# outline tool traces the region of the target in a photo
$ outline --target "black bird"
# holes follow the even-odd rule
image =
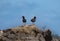
[[[26,24],[27,20],[26,21],[25,16],[22,16],[22,22]]]
[[[33,23],[36,22],[36,16],[33,16],[35,17],[31,19],[32,24]]]

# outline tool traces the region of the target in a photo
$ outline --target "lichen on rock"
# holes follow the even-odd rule
[[[47,41],[45,38],[49,36],[50,37],[51,36],[52,38],[51,34],[50,36],[46,34],[50,33],[48,31],[47,33],[48,29],[45,34],[45,32],[40,30],[36,25],[27,25],[23,26],[18,26],[15,28],[8,29],[0,31],[0,41]],[[47,36],[46,37],[46,35],[47,35]]]

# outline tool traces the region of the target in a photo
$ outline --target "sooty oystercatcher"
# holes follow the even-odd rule
[[[25,16],[22,16],[22,21],[24,24],[25,26],[27,21],[27,19],[26,21]]]
[[[36,21],[36,16],[33,16],[35,17],[31,19],[31,23],[32,21],[33,25]]]

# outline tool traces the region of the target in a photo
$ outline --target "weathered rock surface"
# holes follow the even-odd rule
[[[52,38],[51,34],[52,33],[48,31],[50,30],[46,30],[45,32],[40,30],[39,27],[38,29],[36,25],[24,25],[26,26],[22,26],[14,28],[4,30],[0,31],[0,41],[58,41],[60,40]],[[47,38],[47,39],[46,40],[46,38]],[[49,39],[50,39],[51,40],[49,40]]]

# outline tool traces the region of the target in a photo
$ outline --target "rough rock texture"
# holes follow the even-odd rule
[[[51,31],[49,30],[43,31],[36,27],[38,26],[35,25],[24,25],[26,26],[22,26],[14,28],[4,30],[0,31],[0,41],[60,41],[58,39],[52,38],[51,33]]]

